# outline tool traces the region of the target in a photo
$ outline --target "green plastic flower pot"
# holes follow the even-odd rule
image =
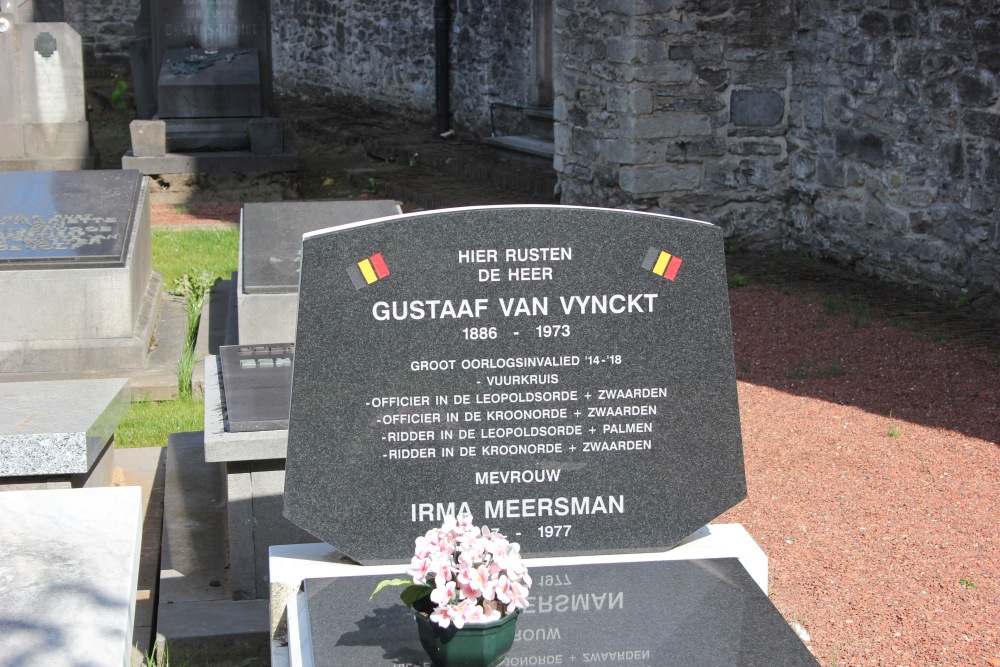
[[[519,608],[512,614],[507,615],[497,621],[483,624],[467,624],[461,630],[454,627],[442,628],[422,614],[415,612],[421,644],[436,667],[494,667],[500,664],[514,642],[517,618],[521,612]]]

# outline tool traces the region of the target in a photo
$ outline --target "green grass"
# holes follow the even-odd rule
[[[184,274],[203,269],[213,276],[223,279],[229,279],[237,267],[239,232],[233,228],[202,228],[187,230],[172,230],[153,228],[152,249],[153,267],[163,275],[163,284],[169,288],[179,278]]]
[[[204,428],[204,405],[201,400],[179,399],[174,401],[158,402],[137,402],[133,404],[116,430],[114,438],[116,448],[159,447],[166,446],[168,435],[172,433],[199,431]]]
[[[747,286],[749,282],[746,276],[738,273],[734,273],[727,281],[728,287],[733,288],[739,288]]]
[[[842,314],[850,314],[852,317],[852,323],[854,327],[864,327],[871,323],[871,317],[868,305],[855,301],[846,299],[839,295],[831,295],[823,298],[822,303],[828,315],[835,316]]]

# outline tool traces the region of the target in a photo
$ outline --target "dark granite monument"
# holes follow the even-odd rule
[[[165,194],[158,199],[185,199],[190,189],[189,177],[162,178],[166,175],[199,173],[218,187],[229,172],[244,172],[243,185],[277,198],[293,196],[296,186],[297,158],[286,136],[273,93],[269,0],[187,0],[180,2],[144,0],[136,29],[140,46],[133,55],[139,111],[150,116],[132,122],[132,151],[123,158],[123,166],[161,176]]]
[[[3,316],[0,320],[0,373],[127,369],[143,368],[157,314],[161,279],[152,269],[147,179],[136,171],[72,171],[0,173],[0,292],[3,296]]]
[[[304,239],[285,497],[285,516],[362,564],[402,562],[411,557],[413,540],[448,514],[465,510],[514,539],[532,556],[665,551],[746,496],[721,229],[705,223],[633,212],[557,207],[472,208],[423,213],[307,234]]]
[[[38,17],[33,0],[5,0],[0,7],[0,119],[0,171],[93,169],[95,158],[91,149],[85,102],[82,45],[80,36],[66,23],[34,22]]]
[[[225,400],[224,410],[226,430],[233,433],[270,430],[287,429],[291,391],[292,372],[294,361],[294,343],[265,345],[229,345],[218,348],[221,367],[222,389]]]

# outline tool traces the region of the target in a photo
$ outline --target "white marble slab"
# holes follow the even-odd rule
[[[0,493],[0,667],[50,667],[56,665],[73,665],[130,667],[138,566],[141,546],[142,507],[140,487],[99,488],[34,491],[11,491]]]

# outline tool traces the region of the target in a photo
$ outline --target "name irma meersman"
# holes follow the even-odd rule
[[[481,512],[472,512],[469,502],[428,502],[411,504],[411,522],[441,522],[445,516],[466,513],[491,519],[561,517],[581,515],[620,514],[625,513],[624,494],[600,496],[584,496],[485,500]]]

